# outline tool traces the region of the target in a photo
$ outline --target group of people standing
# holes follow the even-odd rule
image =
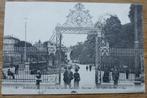
[[[11,64],[7,71],[7,73],[2,72],[3,74],[3,79],[8,79],[6,78],[11,79],[15,79],[15,74],[18,74],[19,66],[20,65],[13,65]]]
[[[92,65],[87,66],[89,65],[86,66],[86,71],[88,71],[88,68],[90,72],[92,69]]]
[[[103,82],[108,83],[109,83],[111,78],[110,77],[110,72],[112,72],[112,74],[111,74],[114,85],[114,87],[117,87],[119,78],[119,71],[117,67],[115,65],[115,67],[111,69],[107,67],[105,68],[103,76]]]
[[[114,87],[117,87],[120,75],[120,68],[116,66],[115,65],[112,69],[108,67],[105,68],[103,76],[103,82],[108,83],[110,82],[111,78],[112,75],[112,80],[114,84]],[[125,77],[127,81],[129,79],[129,75],[130,71],[129,73],[129,68],[126,68],[124,72],[123,72],[126,76]],[[113,74],[110,74],[111,73]]]
[[[74,88],[77,89],[79,88],[80,74],[78,73],[79,69],[80,68],[75,68],[75,72],[74,74],[71,70],[71,67],[67,67],[66,66],[65,71],[63,75],[64,76],[63,79],[64,83],[64,87],[66,88],[68,88],[66,87],[71,88],[71,81],[74,80]],[[42,77],[41,72],[40,70],[37,70],[36,77],[36,85],[37,89],[40,89],[40,83],[42,82],[41,77]]]
[[[74,80],[74,88],[77,89],[79,88],[80,76],[79,72],[78,74],[79,68],[75,68],[75,73],[73,74],[72,70],[71,72],[71,67],[67,67],[66,66],[65,71],[63,75],[64,87],[67,88],[67,87],[71,88],[71,81]]]

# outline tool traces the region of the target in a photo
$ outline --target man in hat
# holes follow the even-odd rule
[[[79,69],[77,68],[75,69],[74,78],[74,88],[77,89],[79,88],[80,74],[78,73]]]
[[[70,89],[71,87],[71,82],[73,78],[73,72],[71,71],[71,67],[66,67],[65,70],[64,75],[63,73],[64,79],[63,77],[64,83],[65,88],[67,88],[68,85]]]

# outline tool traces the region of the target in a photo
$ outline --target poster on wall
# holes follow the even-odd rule
[[[7,1],[5,4],[4,33],[3,40],[3,54],[2,85],[2,94],[5,95],[28,94],[84,94],[107,93],[140,93],[145,92],[144,75],[143,29],[143,21],[142,4],[120,3],[97,3],[75,2],[18,2]]]

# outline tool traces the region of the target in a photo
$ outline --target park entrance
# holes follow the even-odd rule
[[[109,44],[110,43],[106,42],[104,34],[102,34],[102,28],[104,24],[102,21],[97,22],[96,27],[92,21],[92,18],[90,14],[89,15],[89,10],[86,10],[83,4],[79,3],[75,5],[73,10],[70,10],[70,12],[67,17],[67,19],[64,24],[60,25],[60,24],[56,26],[55,31],[56,39],[56,43],[57,47],[56,47],[59,52],[58,64],[59,66],[59,85],[61,82],[61,59],[62,41],[62,35],[65,34],[85,34],[89,35],[92,34],[96,36],[95,41],[95,55],[95,82],[96,86],[99,86],[102,82],[102,75],[103,77],[102,71],[107,60],[112,57],[119,58],[123,58],[127,57],[128,59],[133,57],[134,64],[130,66],[134,66],[135,70],[134,72],[135,74],[136,75],[132,76],[131,81],[135,81],[136,77],[138,77],[138,72],[141,72],[143,68],[143,64],[140,63],[143,61],[143,51],[142,49],[138,49],[136,41],[137,42],[138,42],[138,38],[139,37],[135,36],[135,48],[134,49],[116,48],[109,48]],[[111,59],[114,63],[115,65],[115,60]],[[112,66],[114,66],[108,63],[107,65]],[[126,71],[122,71],[123,73]],[[118,60],[117,62],[119,62]],[[124,66],[125,68],[125,65]]]
[[[101,58],[101,51],[103,51],[101,47],[102,47],[102,42],[104,43],[103,46],[103,47],[107,47],[108,48],[105,43],[105,42],[102,37],[101,31],[101,27],[97,27],[97,28],[95,27],[92,21],[92,17],[89,13],[89,10],[86,10],[83,4],[79,3],[75,5],[73,10],[70,10],[70,13],[68,14],[66,22],[62,25],[57,25],[55,29],[56,37],[57,51],[58,49],[61,53],[62,46],[62,35],[65,34],[85,34],[89,35],[94,34],[96,37],[95,51],[96,55],[95,62],[96,67],[95,74],[95,78],[96,84],[100,84],[101,83],[99,68],[100,70]],[[60,68],[59,69],[61,70],[61,65],[60,67],[61,61],[61,54],[59,56],[58,64]],[[61,83],[61,71],[59,73],[59,83]],[[97,24],[100,25],[101,25],[101,23]],[[107,52],[106,50],[105,52]]]
[[[138,48],[138,32],[135,28],[135,37],[134,44],[135,44],[134,48],[130,49],[126,48],[111,48],[109,47],[109,43],[106,41],[105,36],[102,32],[102,29],[105,23],[106,22],[99,21],[95,24],[92,20],[92,16],[89,14],[89,10],[86,10],[83,4],[79,3],[77,3],[74,7],[74,9],[70,11],[64,24],[58,24],[55,28],[55,30],[50,38],[49,42],[50,42],[55,39],[55,44],[48,48],[53,49],[53,50],[52,55],[49,54],[47,50],[39,52],[36,48],[32,47],[26,47],[25,43],[18,44],[19,47],[16,47],[12,51],[8,52],[4,50],[4,64],[9,65],[12,63],[19,62],[20,66],[25,65],[23,66],[27,68],[20,68],[20,74],[16,75],[16,79],[4,79],[4,81],[9,82],[35,82],[35,76],[37,69],[41,70],[43,74],[42,79],[43,82],[46,82],[46,84],[61,85],[62,77],[61,79],[63,65],[62,63],[62,59],[61,52],[64,47],[62,47],[62,40],[63,34],[91,35],[95,35],[95,47],[94,51],[95,53],[95,59],[94,64],[95,70],[94,68],[95,73],[93,76],[96,85],[100,85],[102,82],[103,72],[107,66],[112,67],[113,65],[109,62],[111,61],[115,63],[114,57],[115,58],[127,58],[128,61],[131,56],[130,62],[132,60],[135,63],[130,63],[130,66],[133,66],[135,70],[132,71],[133,75],[135,72],[136,76],[132,79],[133,82],[137,76],[138,78],[138,72],[143,72],[143,50]],[[22,60],[24,59],[23,55],[24,55],[26,59],[26,55],[28,60]],[[59,54],[55,57],[56,53],[57,51],[58,53]],[[49,67],[50,63],[53,63],[50,65],[56,65],[54,66],[50,66]],[[121,68],[123,73],[124,71],[121,67],[120,69],[121,71]],[[5,73],[7,70],[7,68],[5,68]],[[21,44],[23,48],[20,48]],[[55,58],[55,59],[54,61],[53,58]],[[124,67],[126,66],[125,64]]]

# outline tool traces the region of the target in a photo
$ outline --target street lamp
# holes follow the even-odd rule
[[[27,54],[26,51],[27,53],[26,48],[26,43],[27,37],[26,39],[27,35],[27,22],[28,18],[26,17],[24,18],[25,24],[25,41],[24,54],[24,62],[28,61],[27,60]]]
[[[24,54],[24,62],[25,72],[29,74],[29,63],[27,63],[27,41],[26,43],[27,39],[27,22],[28,18],[26,17],[24,18],[25,22],[25,41]]]

